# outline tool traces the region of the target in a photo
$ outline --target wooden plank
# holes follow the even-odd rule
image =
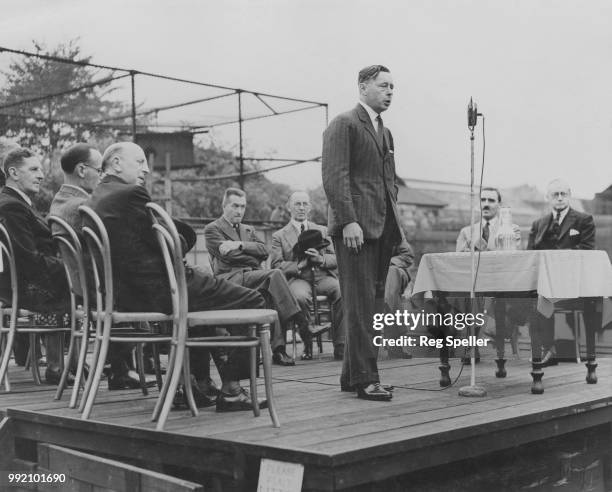
[[[39,442],[38,447],[39,453],[46,453],[49,465],[48,469],[53,472],[64,473],[78,481],[88,483],[95,487],[114,490],[118,492],[135,492],[140,491],[144,492],[169,491],[185,492],[190,491],[202,491],[203,487],[198,484],[116,461],[58,446]]]

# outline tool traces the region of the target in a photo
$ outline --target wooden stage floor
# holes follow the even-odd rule
[[[111,457],[189,478],[216,477],[215,484],[223,490],[255,490],[261,457],[305,464],[303,490],[408,490],[403,480],[410,480],[412,490],[456,490],[417,484],[427,468],[430,480],[447,481],[471,468],[470,460],[477,460],[482,471],[495,470],[507,457],[530,452],[525,446],[548,442],[551,447],[558,437],[594,429],[609,442],[612,413],[612,359],[598,359],[598,385],[587,385],[585,364],[566,363],[544,369],[544,395],[531,395],[528,358],[507,361],[508,377],[496,380],[492,353],[477,366],[477,382],[488,390],[485,398],[458,397],[458,387],[469,384],[470,366],[466,366],[455,386],[440,391],[437,359],[384,360],[380,362],[384,383],[396,386],[391,403],[363,401],[338,389],[340,364],[327,355],[318,361],[300,362],[294,367],[274,367],[274,388],[282,428],[273,429],[266,409],[258,419],[250,413],[215,413],[214,407],[203,409],[195,419],[186,411],[173,411],[163,434],[155,431],[149,419],[158,393],[154,388],[146,398],[137,390],[109,392],[104,381],[90,421],[81,421],[76,411],[66,408],[68,395],[61,401],[53,401],[54,387],[34,385],[28,372],[16,367],[11,368],[12,393],[0,393],[0,413],[9,418],[0,437],[15,436],[14,456],[36,460],[26,443],[49,442]],[[453,358],[451,376],[454,381],[462,364]],[[506,490],[500,471],[498,490]],[[603,457],[603,469],[608,470],[609,458]],[[522,480],[532,480],[525,469]],[[438,470],[447,470],[449,475],[443,478]]]

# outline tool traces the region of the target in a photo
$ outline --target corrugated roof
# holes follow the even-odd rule
[[[400,185],[398,189],[398,203],[401,204],[425,206],[439,208],[447,207],[447,203],[440,200],[428,193],[424,191]]]

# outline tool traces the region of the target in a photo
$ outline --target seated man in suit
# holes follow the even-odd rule
[[[33,207],[32,198],[39,193],[44,176],[40,159],[30,150],[23,148],[17,148],[8,152],[4,159],[3,166],[6,177],[6,185],[0,192],[0,219],[7,229],[12,241],[17,269],[19,274],[19,307],[43,313],[52,313],[62,315],[70,310],[68,285],[66,279],[63,264],[60,259],[49,228],[46,222]],[[47,367],[45,377],[47,384],[59,384],[62,353],[58,336],[46,336]],[[5,271],[1,276],[0,297],[5,302],[11,302],[10,281]]]
[[[282,272],[278,269],[266,270],[261,269],[261,262],[268,258],[268,249],[251,226],[241,224],[246,208],[246,194],[242,190],[235,188],[228,188],[225,192],[222,203],[223,215],[205,227],[206,246],[211,259],[211,264],[215,275],[219,278],[262,292],[270,305],[278,312],[281,324],[284,328],[288,322],[296,322],[301,333],[307,330],[308,323],[306,317],[292,293]],[[295,364],[292,358],[287,355],[285,349],[285,328],[272,333],[273,363],[286,366]]]
[[[310,311],[313,305],[311,281],[317,295],[327,295],[332,311],[334,356],[335,360],[342,360],[344,351],[345,331],[343,320],[343,313],[337,269],[336,256],[330,241],[326,241],[327,245],[320,249],[310,248],[305,251],[307,257],[300,265],[294,251],[299,237],[306,231],[318,231],[318,239],[314,243],[321,243],[327,236],[327,228],[316,224],[307,220],[311,207],[308,194],[303,191],[296,191],[290,196],[287,206],[291,216],[290,222],[284,227],[272,235],[271,258],[271,267],[280,269],[285,274],[291,291],[297,300],[303,312],[308,313],[309,325],[309,330],[303,330],[300,335],[304,343],[304,353],[301,360],[312,360],[312,336],[316,331],[310,324]]]
[[[102,156],[97,149],[86,143],[77,143],[65,150],[60,159],[64,182],[54,197],[51,204],[49,214],[63,219],[79,234],[81,229],[81,218],[77,208],[87,202],[92,192],[98,185],[102,171]],[[137,373],[132,370],[131,355],[131,347],[127,344],[113,344],[109,348],[109,360],[111,367],[111,372],[108,382],[110,391],[129,388],[140,388],[140,383]],[[53,224],[51,228],[54,234],[58,233],[59,226]],[[80,292],[80,286],[75,286],[76,291]],[[72,268],[77,269],[76,264]]]
[[[401,297],[408,286],[411,279],[409,271],[414,262],[414,254],[411,246],[405,239],[401,243],[393,248],[393,255],[391,259],[385,285],[385,303],[389,312],[394,313],[402,308]],[[396,325],[385,326],[385,338],[398,338],[402,335],[407,334],[407,327],[400,327]],[[390,346],[386,348],[390,358],[410,358],[410,355],[403,351],[401,347]]]
[[[570,207],[571,189],[564,180],[556,179],[549,183],[546,197],[552,210],[539,219],[533,222],[530,232],[527,249],[541,250],[552,249],[582,249],[589,250],[595,248],[595,226],[592,216],[575,210]],[[534,308],[530,321],[530,330],[533,343],[541,345],[542,353],[542,363],[548,365],[555,362],[556,351],[554,344],[554,316],[548,319]],[[593,333],[601,328],[601,313],[597,313],[595,305],[596,299],[592,298],[582,298],[564,303],[570,307],[583,310],[586,331]]]
[[[146,158],[141,147],[130,142],[112,144],[103,154],[103,169],[105,176],[92,194],[89,203],[103,221],[108,232],[111,246],[114,279],[118,294],[117,303],[119,309],[138,312],[143,311],[171,312],[170,289],[162,255],[152,228],[152,221],[145,205],[152,200],[144,186],[145,178],[149,171]],[[187,266],[188,307],[190,311],[222,309],[263,308],[265,304],[261,295],[257,292],[208,275],[201,270]],[[239,385],[239,380],[248,377],[248,365],[244,350],[229,351],[228,357],[221,358],[218,367],[222,381],[221,392],[216,398],[216,411],[248,410],[252,408],[247,391]],[[209,358],[207,350],[191,349],[190,354],[192,373],[197,383],[196,402],[200,407],[214,404],[215,400],[208,398],[208,370]],[[180,232],[192,247],[195,242],[195,232],[184,223],[176,223]],[[194,328],[190,332],[199,336],[206,334],[194,333],[201,331]]]
[[[490,187],[482,187],[481,192],[481,220],[473,224],[466,226],[461,230],[457,239],[456,252],[467,252],[471,251],[473,241],[475,251],[493,251],[498,249],[496,241],[500,226],[499,211],[502,200],[499,189]],[[504,352],[504,340],[500,335],[504,333],[504,338],[510,338],[506,332],[506,318],[507,304],[502,293],[495,293],[494,314],[496,326],[496,330],[499,334],[497,350],[498,358],[503,360]],[[519,250],[521,242],[521,233],[518,225],[512,223],[515,245]],[[478,301],[479,305],[479,311],[483,311],[484,307],[481,296]],[[475,353],[478,354],[478,348]]]

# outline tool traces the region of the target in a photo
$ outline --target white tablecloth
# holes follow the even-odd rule
[[[553,303],[559,300],[583,297],[603,297],[603,326],[612,321],[612,265],[606,252],[598,250],[548,250],[530,251],[490,251],[475,255],[475,263],[478,267],[474,292],[517,292],[536,291],[538,295],[538,310],[549,317],[553,311]],[[426,254],[421,259],[414,286],[413,295],[429,291],[470,292],[471,276],[471,252],[454,253],[444,253]]]

